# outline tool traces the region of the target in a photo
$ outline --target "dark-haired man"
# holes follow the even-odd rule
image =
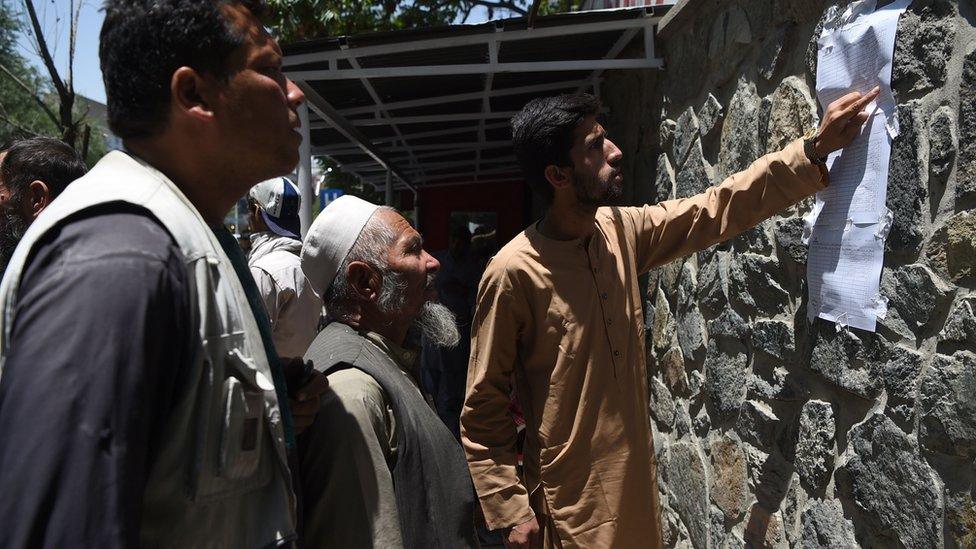
[[[250,0],[108,0],[100,50],[111,130],[123,139],[126,151],[111,152],[37,217],[14,254],[0,289],[2,338],[0,361],[0,546],[7,548],[68,547],[270,547],[287,544],[296,537],[296,508],[285,450],[295,431],[310,423],[326,378],[317,376],[295,393],[293,425],[284,378],[309,379],[296,362],[293,376],[283,369],[274,350],[267,318],[237,241],[222,225],[223,216],[256,182],[289,172],[298,161],[298,108],[304,96],[281,72],[281,51],[257,18],[261,5]]]
[[[636,279],[648,270],[731,237],[824,187],[828,181],[822,158],[852,141],[868,116],[861,109],[877,95],[877,90],[864,97],[853,93],[831,105],[816,136],[759,159],[746,169],[698,196],[641,207],[602,207],[622,193],[621,154],[598,121],[599,101],[588,95],[563,96],[534,100],[512,119],[513,142],[526,178],[549,207],[543,219],[512,240],[492,260],[480,284],[474,322],[467,396],[462,417],[462,435],[472,475],[490,528],[505,529],[508,547],[661,547],[658,494],[647,407],[642,304]],[[525,412],[524,484],[516,472],[515,429],[508,411],[513,377]]]
[[[73,181],[86,173],[85,163],[74,149],[60,140],[42,137],[36,137],[16,142],[5,150],[0,150],[0,274],[4,271],[18,243],[33,220]]]

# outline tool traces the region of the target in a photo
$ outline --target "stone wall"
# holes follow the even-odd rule
[[[894,71],[902,132],[893,145],[887,204],[894,213],[894,226],[888,237],[882,286],[891,309],[876,333],[836,329],[832,323],[806,321],[805,247],[800,216],[811,208],[809,199],[729,242],[660,268],[649,276],[646,305],[649,386],[664,512],[666,547],[976,547],[976,210],[976,3],[970,1],[916,0],[899,24]],[[667,68],[663,73],[609,73],[601,92],[610,110],[609,129],[624,151],[631,203],[694,195],[817,126],[819,117],[812,94],[820,20],[827,3],[820,0],[692,0],[684,9],[697,10],[661,33]]]

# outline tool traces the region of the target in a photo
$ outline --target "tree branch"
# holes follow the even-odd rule
[[[0,102],[0,120],[8,124],[21,133],[33,137],[39,137],[40,135],[36,132],[15,121],[7,115],[7,109]]]
[[[480,6],[490,9],[488,10],[502,9],[510,11],[522,16],[526,16],[528,12],[511,0],[468,0],[468,3],[473,6]]]
[[[56,126],[60,125],[58,117],[43,100],[40,96],[37,91],[32,89],[9,69],[0,62],[0,72],[4,73],[18,85],[40,106],[43,111],[52,121]]]
[[[52,81],[59,94],[64,95],[68,95],[69,91],[60,76],[50,52],[35,8],[32,0],[23,0],[24,4],[29,16],[34,33],[34,37],[38,47],[40,55],[44,64],[48,71]]]
[[[75,95],[70,80],[67,86],[60,76],[43,33],[42,27],[35,8],[33,0],[22,0],[28,13],[34,33],[34,37],[40,51],[42,59],[48,71],[52,82],[59,95],[59,121],[57,125],[62,134],[61,138],[71,146],[75,146],[78,128],[72,117]],[[74,13],[72,1],[69,18],[73,18]]]

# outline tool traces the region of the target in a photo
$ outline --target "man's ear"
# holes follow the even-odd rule
[[[43,182],[39,180],[35,180],[28,185],[27,192],[27,202],[24,206],[27,214],[30,219],[36,219],[41,212],[51,203],[51,196],[49,187]]]
[[[214,116],[214,101],[216,97],[216,80],[210,77],[206,77],[190,67],[183,66],[177,69],[173,74],[171,80],[171,88],[172,108],[178,112],[196,120],[206,122],[211,121]]]
[[[347,272],[347,282],[354,292],[363,300],[373,302],[379,298],[379,294],[382,284],[382,279],[378,272],[365,262],[358,261],[354,261],[349,264]]]
[[[570,172],[571,168],[565,168],[550,164],[545,168],[544,175],[546,179],[555,190],[559,190],[571,186],[572,182],[572,178]]]

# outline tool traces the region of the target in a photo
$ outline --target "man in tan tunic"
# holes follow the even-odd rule
[[[755,161],[749,168],[695,197],[639,207],[601,207],[621,193],[620,153],[596,119],[600,103],[586,94],[532,100],[513,120],[513,143],[528,182],[549,205],[545,216],[507,244],[491,261],[478,289],[465,407],[462,413],[462,437],[469,465],[489,529],[502,529],[507,547],[657,548],[661,545],[660,514],[646,390],[643,316],[637,278],[651,269],[734,236],[828,185],[824,157],[853,141],[868,115],[862,110],[878,93],[850,94],[831,105],[817,134]],[[508,411],[513,382],[526,417],[523,476],[516,471],[516,430]]]

